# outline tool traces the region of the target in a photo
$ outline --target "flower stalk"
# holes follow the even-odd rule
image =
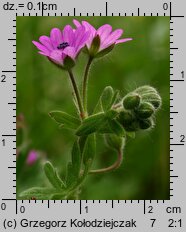
[[[76,98],[79,110],[81,119],[84,119],[85,117],[85,115],[83,107],[81,98],[76,82],[73,74],[71,70],[69,70],[68,73],[71,81],[75,96],[76,96]]]
[[[84,74],[83,83],[82,95],[83,99],[83,104],[86,117],[87,115],[88,117],[87,104],[87,98],[88,98],[87,94],[88,90],[87,92],[88,84],[88,77],[90,69],[93,59],[94,58],[90,56],[87,63]]]
[[[89,171],[89,174],[100,174],[112,171],[120,167],[121,164],[123,159],[123,152],[121,148],[119,151],[118,149],[117,155],[117,159],[112,165],[105,168],[100,169],[92,170]]]

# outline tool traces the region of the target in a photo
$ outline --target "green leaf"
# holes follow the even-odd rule
[[[66,182],[66,184],[67,188],[71,187],[73,185],[77,182],[77,178],[74,172],[73,166],[71,162],[69,162],[67,166]]]
[[[110,110],[106,112],[105,115],[107,119],[111,119],[111,120],[115,118],[119,113],[115,110]]]
[[[46,188],[35,187],[31,188],[22,192],[20,195],[20,198],[27,200],[32,199],[30,198],[35,198],[37,200],[47,200],[51,199],[51,197],[52,195],[57,193],[57,190],[53,188]]]
[[[86,141],[83,152],[83,161],[85,165],[93,161],[94,157],[95,157],[96,149],[96,143],[95,134],[91,134],[93,135],[89,135]]]
[[[65,187],[64,184],[58,175],[57,171],[55,170],[53,166],[50,162],[46,162],[44,166],[44,170],[45,174],[49,181],[52,185],[55,188],[60,190]]]
[[[112,132],[117,135],[122,137],[125,136],[125,131],[121,124],[116,120],[114,118],[113,120],[109,120],[109,126]]]
[[[115,45],[115,44],[110,45],[112,46],[107,47],[107,48],[100,51],[96,56],[96,58],[98,58],[102,57],[106,55],[113,50],[113,49]]]
[[[98,113],[100,114],[96,114],[89,117],[84,120],[83,121],[79,128],[77,129],[76,134],[76,135],[81,136],[88,135],[97,131],[101,125],[102,125],[106,122],[106,118],[104,113]]]
[[[66,199],[67,194],[57,193],[59,194],[55,194],[51,196],[51,200],[61,200]]]
[[[103,91],[102,95],[101,96],[101,101],[103,110],[106,111],[110,109],[111,107],[112,100],[114,93],[113,88],[111,86],[107,86]]]
[[[118,136],[114,134],[109,134],[105,135],[105,141],[108,147],[114,150],[120,151],[118,150],[123,150],[125,143],[125,138],[123,137]]]
[[[77,129],[77,128],[80,124],[81,123],[79,119],[66,113],[67,112],[59,111],[53,111],[49,113],[49,116],[53,119],[59,124],[64,125],[65,128],[73,129]]]
[[[81,156],[80,147],[78,141],[76,141],[73,146],[72,151],[72,164],[74,175],[78,178],[80,173],[81,165]]]
[[[118,102],[119,96],[119,90],[116,90],[114,93],[111,104],[111,108],[115,103],[116,105],[117,100]]]
[[[101,101],[101,97],[100,97],[93,112],[93,114],[97,114],[98,113],[103,112],[103,109]]]

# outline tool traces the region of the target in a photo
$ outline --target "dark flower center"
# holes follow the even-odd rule
[[[69,46],[68,42],[64,42],[60,44],[56,47],[59,49],[63,49],[62,50]]]

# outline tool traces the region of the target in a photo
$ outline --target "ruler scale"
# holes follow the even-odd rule
[[[1,74],[0,87],[0,91],[1,97],[0,102],[2,115],[0,122],[1,146],[0,144],[1,158],[1,169],[0,181],[3,191],[1,189],[0,202],[1,220],[0,225],[1,231],[7,230],[11,232],[14,228],[18,231],[44,231],[50,227],[56,231],[87,231],[87,229],[105,231],[112,229],[118,231],[122,231],[126,229],[133,231],[173,231],[185,231],[186,206],[185,199],[186,192],[184,188],[186,183],[185,170],[184,166],[186,162],[185,133],[185,126],[186,114],[184,102],[186,98],[185,89],[185,63],[186,58],[185,45],[185,36],[184,32],[185,24],[185,14],[186,4],[183,0],[178,2],[158,1],[136,1],[114,1],[95,1],[91,3],[85,0],[78,1],[78,3],[72,1],[64,2],[59,0],[53,1],[33,1],[1,1],[0,8],[1,13],[0,18],[2,23],[1,28],[2,33],[1,37],[1,63],[0,70]],[[33,16],[96,16],[158,16],[170,17],[170,200],[66,200],[44,200],[40,201],[36,200],[16,200],[16,16],[30,17]]]

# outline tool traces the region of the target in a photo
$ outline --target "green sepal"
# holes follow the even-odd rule
[[[103,113],[98,113],[100,114],[96,114],[89,117],[84,120],[83,121],[79,128],[77,129],[76,134],[76,135],[81,136],[88,135],[97,131],[101,125],[105,123],[105,114]]]
[[[121,137],[125,136],[125,131],[121,124],[115,119],[111,119],[113,120],[109,120],[108,123],[110,128],[112,132],[112,133],[116,134],[116,135]]]
[[[101,44],[100,37],[99,35],[96,35],[92,41],[91,46],[89,50],[89,53],[91,57],[95,57],[100,47],[100,42]]]
[[[101,97],[101,101],[102,107],[105,112],[111,108],[112,101],[114,93],[113,88],[111,86],[107,86],[103,91]]]
[[[34,187],[29,189],[28,189],[22,192],[19,196],[20,198],[25,200],[29,200],[33,198],[35,198],[37,200],[47,200],[51,199],[51,196],[58,193],[58,191],[57,190],[53,188],[49,188],[43,187],[44,188],[38,187]]]
[[[59,124],[65,128],[72,129],[77,129],[77,128],[80,124],[81,123],[79,119],[65,112],[61,111],[51,111],[49,114],[49,116],[53,119]]]
[[[90,161],[91,159],[91,163],[93,161],[95,156],[96,150],[96,141],[95,134],[92,134],[88,136],[86,141],[85,144],[83,152],[83,162],[85,165],[86,166]]]
[[[112,45],[102,50],[96,54],[95,58],[99,58],[104,56],[111,52],[113,49],[115,45],[116,44],[112,44]]]
[[[72,151],[72,166],[74,175],[78,178],[79,178],[80,171],[81,167],[81,156],[80,147],[78,141],[76,141],[73,146]]]
[[[108,147],[115,150],[120,151],[118,150],[123,150],[125,145],[125,138],[123,137],[118,136],[114,134],[108,134],[106,135],[105,136],[105,141]]]
[[[64,189],[65,187],[64,183],[63,182],[59,176],[57,172],[53,166],[48,160],[44,165],[44,171],[46,176],[53,187],[59,190]]]
[[[74,59],[73,59],[69,56],[67,55],[64,59],[62,68],[66,70],[70,70],[75,66],[75,62]]]

